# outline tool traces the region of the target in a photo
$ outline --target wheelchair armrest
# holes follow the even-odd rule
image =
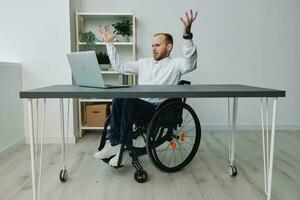
[[[178,84],[179,85],[191,85],[191,82],[186,80],[180,80]]]
[[[191,85],[191,82],[186,80],[180,80],[178,84],[179,85]],[[186,98],[183,98],[182,101],[183,102],[185,103],[186,102]]]

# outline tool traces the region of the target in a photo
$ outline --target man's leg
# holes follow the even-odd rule
[[[154,114],[155,110],[154,110],[156,106],[153,104],[148,102],[141,99],[124,99],[123,104],[123,109],[122,118],[120,126],[120,136],[121,136],[120,140],[122,144],[132,140],[132,126],[137,115],[139,112],[139,116],[143,116],[144,121],[145,120],[150,120],[151,118]]]
[[[107,142],[102,150],[94,154],[95,158],[100,159],[110,158],[111,157],[115,155],[119,152],[121,145],[117,145],[120,143],[120,124],[122,115],[123,99],[113,99],[112,104],[112,109],[110,117],[111,122],[109,138],[109,142]]]
[[[109,140],[110,142],[113,146],[116,145],[120,143],[120,126],[122,118],[123,109],[123,105],[124,99],[113,99],[112,104],[112,110],[110,116],[111,123],[110,128]]]
[[[119,153],[114,157],[110,160],[109,164],[112,166],[118,166],[119,161],[121,166],[123,161],[129,160],[129,156],[127,151],[123,156],[123,154],[124,146],[129,144],[131,142],[132,138],[132,127],[133,123],[136,118],[136,113],[142,113],[143,119],[147,119],[150,120],[154,113],[155,105],[140,99],[123,99],[123,104],[122,117],[120,125],[120,141],[122,145],[122,146]]]

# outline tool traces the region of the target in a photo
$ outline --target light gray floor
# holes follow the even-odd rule
[[[180,172],[170,174],[162,172],[154,167],[146,156],[141,159],[143,165],[150,177],[147,183],[139,184],[134,181],[133,175],[135,171],[130,165],[117,170],[100,161],[94,159],[93,154],[97,148],[99,134],[87,134],[75,145],[69,145],[69,162],[68,166],[70,177],[67,183],[59,183],[58,174],[61,167],[59,145],[45,145],[42,186],[42,199],[49,200],[61,200],[122,199],[164,200],[173,199],[187,200],[192,199],[215,200],[250,200],[265,199],[263,188],[263,173],[261,135],[258,131],[243,131],[238,135],[236,161],[238,169],[238,176],[234,178],[229,177],[227,173],[228,162],[227,135],[219,132],[204,132],[199,151],[192,163]],[[276,138],[272,200],[295,200],[300,199],[300,132],[292,131],[280,131]],[[27,200],[32,199],[29,145],[21,145],[13,151],[0,154],[0,200]]]

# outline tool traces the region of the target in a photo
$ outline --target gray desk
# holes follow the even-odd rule
[[[80,87],[72,85],[55,85],[52,86],[41,88],[25,91],[20,92],[20,97],[23,98],[138,98],[142,97],[157,98],[187,97],[202,98],[215,98],[238,97],[285,97],[285,91],[276,90],[264,88],[254,87],[242,85],[160,85],[162,86],[154,85],[138,85],[126,88],[103,89],[95,88]]]
[[[38,136],[38,131],[34,131],[33,114],[33,101],[35,98],[37,103],[39,99],[44,99],[44,107],[46,107],[46,99],[51,98],[56,98],[60,99],[61,127],[61,145],[63,169],[66,169],[66,154],[65,129],[64,104],[63,99],[67,99],[76,98],[127,98],[173,98],[177,97],[198,98],[228,98],[228,118],[229,124],[232,130],[229,136],[229,156],[230,166],[234,166],[234,160],[236,137],[236,128],[237,110],[238,98],[261,98],[261,112],[263,151],[264,173],[265,192],[268,200],[271,200],[272,173],[273,167],[275,131],[277,102],[278,97],[285,97],[285,91],[241,85],[154,85],[133,86],[128,88],[105,89],[80,87],[72,85],[55,85],[52,86],[25,91],[20,92],[20,98],[24,98],[28,99],[29,111],[31,157],[32,173],[33,195],[34,200],[38,199],[40,192],[41,162],[40,158],[40,172],[37,179],[37,165],[38,159],[36,155],[36,148],[35,141]],[[271,96],[273,100],[272,126],[270,131],[268,124],[269,119],[268,114],[268,100]],[[38,107],[36,102],[36,113],[38,114]],[[41,156],[42,154],[42,144],[41,145]],[[45,117],[45,108],[43,114]],[[44,122],[44,117],[42,121]],[[42,137],[43,139],[43,130]]]

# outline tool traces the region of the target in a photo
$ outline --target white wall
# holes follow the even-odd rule
[[[19,93],[22,89],[21,64],[19,63],[12,63],[0,62],[0,91],[1,95],[0,102],[0,152],[21,141],[23,142],[24,137],[23,113],[22,100],[17,97],[19,97]]]
[[[193,26],[194,40],[199,52],[198,69],[184,77],[195,83],[205,84],[230,83],[244,84],[286,90],[288,96],[279,100],[278,115],[278,128],[300,128],[300,107],[298,103],[300,99],[300,91],[297,87],[300,83],[300,53],[300,0],[263,0],[255,0],[251,1],[241,0],[230,0],[226,1],[210,0],[196,1],[192,0],[178,1],[168,0],[164,1],[156,0],[149,1],[131,0],[124,1],[112,0],[83,0],[82,5],[82,11],[93,12],[124,12],[133,11],[137,16],[138,58],[151,56],[151,43],[152,35],[157,32],[169,32],[173,34],[175,41],[173,56],[181,55],[182,37],[181,23],[179,19],[185,12],[191,8],[200,12],[198,19]],[[191,99],[190,103],[197,112],[203,125],[212,128],[225,127],[227,122],[226,106],[228,101],[221,99]],[[260,128],[260,101],[256,99],[240,99],[239,103],[238,122],[244,128]]]
[[[0,2],[0,24],[1,30],[0,35],[0,60],[10,60],[22,62],[23,84],[23,89],[29,89],[56,84],[71,84],[71,74],[65,54],[71,50],[70,37],[70,29],[69,0],[29,0],[25,1],[19,0],[4,0]],[[49,100],[48,104],[46,120],[46,142],[56,142],[60,141],[60,128],[58,100]],[[24,100],[24,107],[25,129],[26,136],[28,136],[28,113],[27,102]],[[73,130],[72,115],[71,117],[70,134],[74,132]],[[70,139],[74,141],[74,136]]]

